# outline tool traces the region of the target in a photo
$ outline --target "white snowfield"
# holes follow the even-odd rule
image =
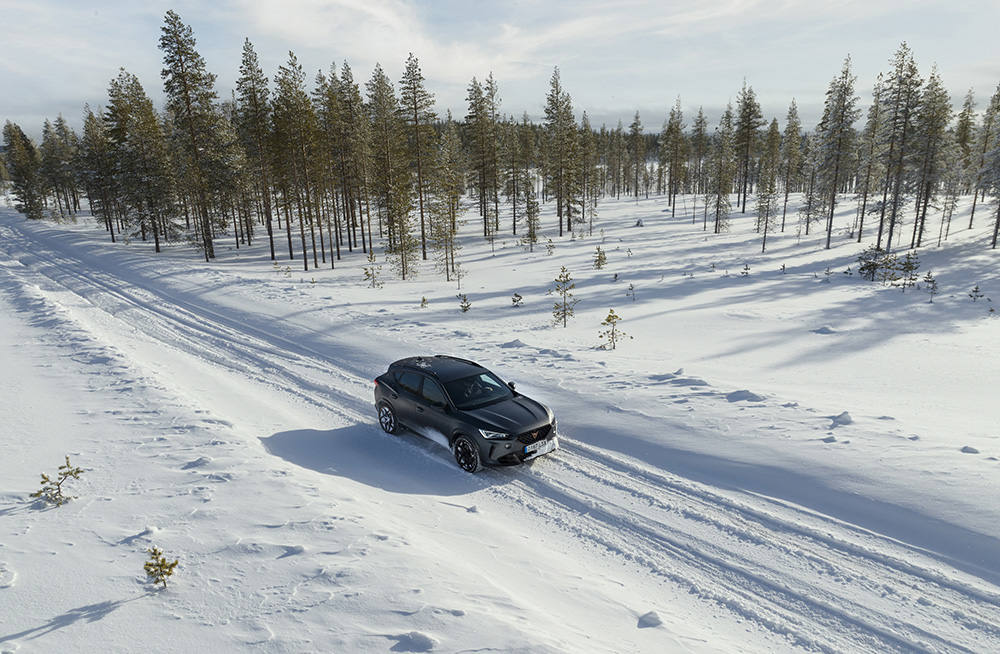
[[[844,203],[832,251],[821,249],[826,235],[774,234],[762,256],[752,214],[734,215],[731,233],[716,236],[691,223],[689,197],[673,219],[662,199],[606,201],[593,235],[526,252],[510,235],[499,238],[494,256],[470,219],[461,256],[471,311],[460,313],[455,288],[424,265],[418,278],[401,283],[385,265],[383,289],[364,287],[361,253],[305,273],[300,258],[273,268],[263,239],[237,250],[222,238],[213,264],[179,243],[155,256],[149,243],[112,244],[89,217],[74,225],[28,222],[8,208],[0,211],[0,652],[1000,652],[1000,440],[1000,318],[988,310],[1000,301],[1000,252],[987,249],[989,208],[968,231],[968,207],[956,217],[944,246],[922,248],[921,276],[931,268],[942,290],[931,304],[923,290],[886,288],[843,273],[862,249],[843,233],[854,206]],[[525,466],[464,474],[441,443],[409,433],[391,437],[377,429],[371,381],[398,357],[446,352],[479,361],[556,411],[562,448]],[[55,509],[30,500],[42,471],[52,474],[67,454],[85,473],[65,486],[77,499]],[[573,273],[579,303],[567,329],[551,327],[552,281],[563,264]],[[142,566],[154,544],[180,564],[164,591],[147,583]],[[629,336],[613,351],[597,350],[599,324],[613,306]],[[607,252],[607,268],[591,267],[597,244]],[[967,293],[978,282],[986,297],[973,302]]]

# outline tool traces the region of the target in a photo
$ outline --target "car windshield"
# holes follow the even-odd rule
[[[445,384],[447,392],[458,409],[470,409],[510,398],[512,394],[508,387],[498,378],[489,372],[483,372],[472,376],[458,379]]]

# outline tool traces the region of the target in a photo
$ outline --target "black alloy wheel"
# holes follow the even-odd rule
[[[378,417],[380,426],[386,433],[393,434],[398,433],[398,424],[393,410],[389,404],[383,402],[379,405],[378,412]]]
[[[453,447],[455,459],[459,466],[465,471],[473,474],[482,468],[478,449],[474,443],[466,436],[459,436],[455,441]]]

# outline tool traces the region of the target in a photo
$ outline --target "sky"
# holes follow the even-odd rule
[[[935,63],[956,107],[971,87],[981,110],[1000,82],[1000,0],[825,0],[819,3],[788,0],[645,0],[507,1],[501,2],[382,0],[216,0],[210,3],[187,0],[166,3],[114,0],[0,0],[0,122],[11,119],[36,138],[44,120],[61,114],[79,128],[85,102],[96,108],[105,102],[108,83],[122,67],[137,75],[156,104],[162,107],[161,54],[156,45],[165,12],[172,8],[191,26],[210,71],[216,74],[219,97],[228,98],[236,81],[244,38],[250,38],[270,78],[293,51],[312,79],[317,71],[348,60],[358,81],[364,83],[379,62],[393,81],[400,79],[408,53],[418,56],[428,89],[435,94],[439,114],[465,115],[465,91],[473,75],[482,80],[492,71],[499,84],[503,113],[540,120],[553,67],[558,66],[565,89],[570,93],[578,116],[585,110],[595,126],[629,124],[637,110],[646,131],[658,131],[675,99],[680,96],[688,126],[700,105],[714,122],[745,82],[755,90],[766,118],[783,120],[793,97],[808,128],[818,121],[826,88],[849,54],[863,106],[867,104],[876,74],[889,68],[889,60],[902,41],[908,42],[925,79]]]

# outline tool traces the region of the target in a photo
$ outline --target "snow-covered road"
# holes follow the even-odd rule
[[[912,477],[890,469],[884,497],[850,490],[877,487],[881,481],[845,462],[828,461],[795,470],[795,458],[767,462],[769,443],[757,457],[689,445],[725,424],[747,429],[795,429],[812,418],[804,406],[763,407],[752,417],[734,399],[685,416],[672,407],[705,403],[705,382],[672,385],[671,404],[651,402],[639,411],[600,391],[614,388],[639,403],[658,390],[613,372],[600,381],[600,368],[585,360],[533,375],[547,353],[509,342],[504,371],[522,375],[518,386],[560,408],[563,449],[528,466],[464,475],[440,446],[411,435],[393,439],[375,429],[370,380],[390,361],[415,351],[449,348],[447,321],[430,330],[339,297],[336,286],[317,304],[283,279],[241,279],[239,269],[201,267],[182,257],[156,259],[130,249],[97,246],[85,232],[23,222],[8,211],[0,214],[0,303],[32,332],[75,333],[62,347],[95,353],[85,363],[112,384],[129,378],[122,411],[149,411],[141,448],[154,445],[160,455],[130,463],[128,442],[91,443],[90,466],[119,466],[102,492],[114,499],[135,483],[167,493],[181,464],[214,470],[205,485],[237,486],[237,490],[175,493],[156,519],[174,523],[134,538],[141,546],[156,533],[183,559],[176,585],[136,616],[168,634],[167,615],[186,623],[175,650],[207,638],[215,649],[382,651],[393,650],[657,651],[1000,652],[1000,541],[996,530],[921,506],[920,497],[951,487],[941,506],[976,504],[967,491],[996,492],[995,474],[956,487],[928,485],[911,504],[894,503]],[[7,589],[0,585],[0,650],[20,642],[31,651],[55,650],[72,643],[123,645],[119,624],[102,616],[38,634],[31,629],[57,611],[29,591],[30,583],[53,583],[32,565],[21,531],[44,529],[39,513],[11,511],[0,515],[0,561],[10,569],[27,567]],[[302,589],[309,575],[330,575],[330,559],[362,538],[375,544],[340,568],[347,578],[364,577],[364,597],[350,597],[336,578],[322,591]],[[87,520],[96,534],[121,522],[88,503]],[[315,528],[322,519],[355,523],[336,546],[328,529]],[[247,525],[265,526],[272,542],[241,545]],[[29,491],[6,478],[0,491],[10,507]],[[213,526],[194,518],[205,498],[210,494]],[[200,416],[197,427],[178,429],[178,413]],[[300,560],[295,570],[279,570],[273,560],[293,556]],[[401,590],[413,586],[423,598],[417,609]],[[30,373],[3,365],[6,381]],[[86,546],[99,559],[105,536]],[[394,621],[388,636],[378,634],[387,615]],[[497,347],[477,341],[470,356]],[[95,578],[91,587],[112,592],[108,583]],[[17,608],[31,595],[31,611]]]

